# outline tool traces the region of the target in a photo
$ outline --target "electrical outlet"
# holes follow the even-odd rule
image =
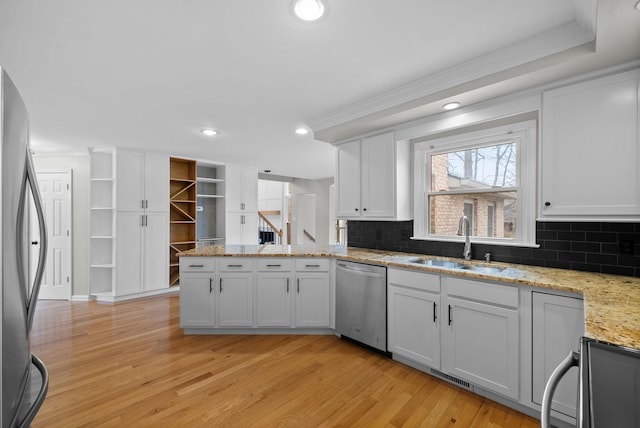
[[[634,255],[634,250],[635,244],[634,240],[630,239],[621,239],[619,242],[619,248],[620,254],[633,255]]]

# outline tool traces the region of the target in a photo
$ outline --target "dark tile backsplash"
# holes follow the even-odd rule
[[[539,248],[532,248],[476,244],[472,244],[472,258],[482,260],[487,252],[491,253],[492,260],[512,263],[624,275],[640,277],[640,223],[570,222],[537,222],[536,233]],[[461,257],[464,245],[460,243],[414,240],[409,239],[413,233],[413,221],[396,222],[376,221],[348,221],[348,245],[353,247],[415,253],[449,257]]]

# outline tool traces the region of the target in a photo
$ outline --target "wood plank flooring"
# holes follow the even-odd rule
[[[539,421],[421,372],[332,336],[185,336],[179,326],[179,303],[177,295],[150,298],[111,305],[85,302],[39,301],[32,336],[32,347],[49,368],[50,384],[48,396],[32,425],[38,427],[493,427],[539,427]]]

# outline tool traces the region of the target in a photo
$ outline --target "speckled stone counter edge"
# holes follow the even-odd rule
[[[505,267],[505,270],[495,275],[465,270],[454,270],[403,262],[401,257],[417,257],[461,261],[457,259],[450,259],[414,254],[344,247],[275,246],[271,245],[241,246],[211,246],[179,253],[179,256],[225,257],[229,256],[260,257],[328,257],[443,274],[489,280],[582,294],[584,299],[586,331],[588,337],[631,348],[640,349],[640,278],[549,268],[501,263],[490,263],[491,266]],[[476,260],[469,263],[484,265],[485,263]]]

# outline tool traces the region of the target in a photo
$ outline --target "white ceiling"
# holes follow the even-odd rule
[[[239,0],[1,0],[0,5],[0,62],[19,88],[30,112],[32,144],[38,154],[85,152],[87,147],[126,147],[267,169],[278,175],[313,179],[333,176],[333,148],[311,135],[299,136],[293,132],[300,125],[308,125],[322,141],[335,141],[381,127],[438,113],[444,101],[455,98],[466,105],[561,78],[640,58],[640,13],[634,6],[637,0],[598,0],[596,16],[595,0],[325,0],[328,12],[321,21],[310,23],[297,20],[292,13],[292,1]],[[220,130],[220,135],[209,139],[198,132],[206,126]]]

